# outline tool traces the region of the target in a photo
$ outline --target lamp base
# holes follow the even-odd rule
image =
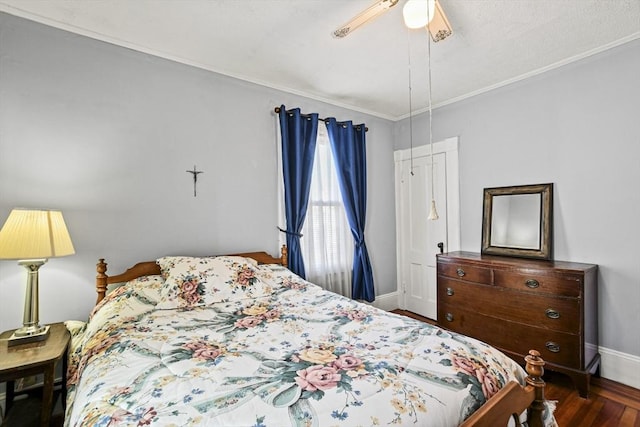
[[[39,341],[43,341],[47,339],[49,335],[50,326],[48,325],[42,326],[38,325],[37,327],[24,327],[16,330],[10,337],[7,342],[8,347]]]

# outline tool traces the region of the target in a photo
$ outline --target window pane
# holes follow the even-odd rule
[[[324,123],[320,123],[319,128],[306,221],[303,227],[301,243],[307,277],[310,281],[330,290],[350,297],[352,262],[353,264],[353,239],[347,222],[329,142]]]

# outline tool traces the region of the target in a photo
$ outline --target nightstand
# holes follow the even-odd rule
[[[16,379],[39,374],[44,374],[44,383],[42,393],[42,404],[40,421],[42,426],[49,426],[52,412],[55,369],[58,362],[62,361],[63,372],[62,389],[62,406],[66,404],[66,387],[67,351],[70,340],[70,335],[63,323],[56,323],[51,325],[50,336],[44,341],[35,342],[8,347],[7,340],[14,330],[3,332],[0,336],[0,382],[6,382],[6,416],[10,416],[10,410],[15,396],[14,383]]]

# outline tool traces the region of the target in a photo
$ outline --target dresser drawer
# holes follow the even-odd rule
[[[440,305],[438,311],[438,323],[445,328],[476,338],[498,348],[525,356],[531,348],[538,350],[545,361],[551,363],[565,366],[574,369],[583,369],[581,358],[580,336],[562,332],[543,329],[491,317],[472,311],[463,310],[458,307],[449,306],[445,303]]]
[[[468,264],[455,262],[453,263],[437,263],[437,269],[438,275],[468,281],[484,283],[492,283],[492,269],[484,268]]]
[[[502,350],[519,361],[531,349],[539,350],[550,369],[565,373],[574,379],[581,397],[588,397],[590,375],[598,366],[600,357],[598,353],[597,282],[597,265],[560,261],[548,261],[486,255],[472,252],[457,251],[437,256],[438,324],[444,327],[484,341]]]
[[[494,270],[494,285],[515,289],[523,291],[531,291],[552,294],[560,296],[573,297],[577,297],[581,296],[582,282],[581,276],[574,276],[568,275],[564,276],[558,275],[547,275],[535,270],[524,271]]]
[[[516,291],[512,289],[468,283],[445,278],[441,278],[438,282],[438,303],[447,304],[451,307],[481,314],[495,318],[529,325],[541,328],[576,334],[580,329],[580,302],[577,298],[556,297],[547,295]]]

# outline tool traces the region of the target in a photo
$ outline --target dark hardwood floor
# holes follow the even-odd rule
[[[33,391],[26,396],[18,396],[11,410],[2,421],[1,427],[41,427],[40,419],[42,395],[41,388]],[[60,389],[56,388],[54,391],[54,407],[49,427],[62,427],[64,422],[64,411],[62,405]]]
[[[581,398],[572,383],[570,378],[565,375],[546,370],[544,378],[547,385],[545,391],[546,398],[557,402],[555,417],[560,427],[640,427],[640,390],[607,379],[592,377],[589,399]],[[431,320],[404,310],[393,310],[393,312],[404,315],[429,323],[434,324]]]

